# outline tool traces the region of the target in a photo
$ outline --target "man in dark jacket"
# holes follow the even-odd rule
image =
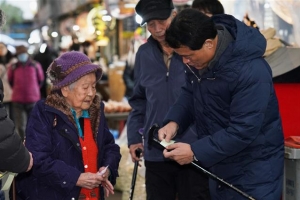
[[[151,34],[146,43],[140,46],[136,55],[134,70],[134,74],[135,80],[133,92],[129,102],[133,110],[129,115],[127,127],[128,144],[133,162],[139,160],[135,154],[135,150],[139,148],[143,149],[146,171],[146,191],[148,200],[174,200],[178,194],[178,200],[209,200],[208,179],[206,175],[199,173],[196,169],[191,166],[182,166],[171,160],[164,158],[161,150],[148,145],[148,129],[155,123],[161,125],[165,116],[171,105],[175,103],[176,99],[179,95],[181,86],[185,84],[185,78],[184,74],[185,66],[178,54],[174,53],[172,48],[168,47],[165,42],[165,32],[176,14],[171,0],[140,0],[136,7],[136,11],[143,19],[142,25],[147,22],[147,29]],[[190,143],[196,141],[199,137],[194,130],[189,129],[175,140]],[[146,131],[143,133],[145,140],[144,144],[138,130],[142,128]]]
[[[0,81],[0,125],[1,129],[0,140],[0,156],[1,160],[0,165],[0,171],[9,171],[18,173],[27,171],[31,169],[33,163],[31,153],[27,150],[23,144],[21,139],[18,134],[14,130],[15,128],[13,122],[7,117],[7,113],[2,103],[3,97],[3,86],[1,78]]]
[[[12,121],[7,117],[7,113],[3,105],[3,99],[4,95],[3,86],[2,80],[0,78],[0,125],[1,129],[0,136],[0,171],[9,171],[17,173],[28,171],[30,170],[33,164],[32,154],[25,148],[19,135],[15,133],[14,129],[14,125]],[[0,8],[0,29],[4,21],[4,13]],[[4,196],[1,190],[0,192],[0,200]],[[0,190],[1,188],[1,179],[0,181]]]
[[[164,156],[175,160],[182,165],[190,163],[195,160],[221,178],[257,199],[262,200],[280,200],[282,191],[284,158],[284,141],[277,99],[272,82],[272,73],[270,67],[263,58],[266,46],[266,39],[255,29],[247,26],[230,15],[218,15],[211,18],[196,10],[186,9],[176,16],[166,33],[166,41],[182,58],[187,67],[186,80],[186,85],[178,99],[168,113],[165,119],[166,125],[159,130],[159,138],[169,141],[177,131],[177,136],[188,127],[190,123],[196,122],[197,132],[205,136],[191,144],[181,143],[170,144],[167,148],[170,152],[164,150]],[[211,179],[209,183],[210,191],[213,200],[244,199],[239,193]]]
[[[8,171],[18,173],[28,171],[30,170],[33,164],[33,159],[31,153],[25,148],[19,135],[14,131],[15,127],[11,119],[7,115],[5,108],[2,103],[3,99],[3,86],[1,78],[0,81],[0,125],[1,129],[0,136],[0,171]],[[1,179],[0,181],[0,199],[4,198],[3,190],[1,192]]]

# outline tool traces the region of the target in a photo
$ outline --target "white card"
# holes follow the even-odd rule
[[[170,140],[170,142],[166,142],[164,138],[160,143],[162,146],[166,147],[171,144],[175,143],[175,141],[174,140]]]

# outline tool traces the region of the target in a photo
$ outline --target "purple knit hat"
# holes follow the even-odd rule
[[[73,83],[85,75],[90,73],[95,72],[96,76],[96,81],[100,81],[102,74],[102,70],[100,66],[92,63],[88,57],[84,54],[80,52],[76,51],[71,51],[63,54],[52,62],[50,66],[49,66],[47,70],[47,74],[48,78],[52,81],[53,86],[52,90],[56,90]]]

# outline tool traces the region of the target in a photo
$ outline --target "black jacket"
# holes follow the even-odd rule
[[[15,129],[14,123],[7,117],[7,113],[5,109],[2,104],[3,94],[3,86],[1,78],[0,80],[0,171],[8,171],[17,173],[24,172],[28,169],[29,164],[30,160],[30,156],[28,151],[22,143],[20,136],[14,131]]]
[[[134,69],[132,65],[131,67],[127,61],[126,60],[126,64],[123,75],[123,79],[126,87],[126,91],[125,96],[129,98],[129,96],[130,98],[133,92],[134,82]]]

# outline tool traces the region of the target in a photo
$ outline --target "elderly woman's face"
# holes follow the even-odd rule
[[[75,110],[77,114],[81,113],[82,110],[88,110],[91,105],[96,94],[96,77],[95,73],[91,73],[82,77],[77,81],[70,86],[66,86],[61,89],[62,93],[66,100],[69,105]]]

